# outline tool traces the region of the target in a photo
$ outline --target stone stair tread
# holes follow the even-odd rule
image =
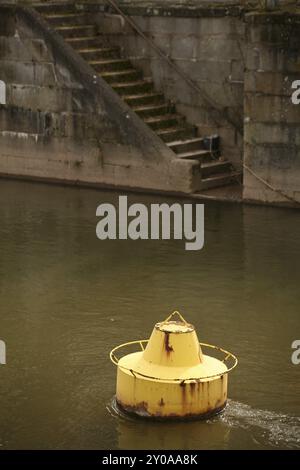
[[[151,93],[143,93],[131,95],[123,95],[123,99],[125,100],[136,99],[140,98],[141,99],[148,97],[154,97],[163,96],[163,94],[158,92],[153,93],[149,92]],[[146,105],[144,106],[140,106],[144,108]],[[149,105],[150,108],[153,105]]]
[[[182,158],[192,158],[201,155],[205,155],[210,154],[210,151],[206,149],[198,149],[200,150],[196,150],[188,152],[180,153],[176,153],[177,157]]]
[[[208,162],[201,164],[202,169],[203,168],[211,168],[221,166],[225,166],[230,164],[231,163],[227,160],[213,160],[210,162]],[[206,152],[209,152],[207,149]]]
[[[90,47],[78,49],[77,50],[78,53],[82,54],[90,52],[100,52],[100,53],[108,51],[115,51],[120,49],[117,47],[106,47],[92,46]],[[72,39],[78,39],[76,38],[69,38]],[[84,38],[80,38],[81,41]],[[125,60],[127,59],[122,59]]]
[[[75,12],[62,13],[64,12],[58,13],[50,13],[44,14],[44,16],[46,19],[57,18],[63,18],[68,17],[66,18],[73,17],[79,17],[77,16],[83,17],[87,15],[87,13],[86,12],[82,13],[78,13],[74,11]]]
[[[203,142],[203,138],[201,137],[197,137],[193,138],[184,140],[180,140],[176,141],[168,142],[166,145],[170,147],[179,145],[183,144],[187,144],[194,143],[198,142],[202,144]]]
[[[87,62],[91,65],[104,65],[122,63],[129,63],[128,59],[119,58],[117,59],[107,58],[109,59],[105,59],[91,60]],[[132,68],[131,71],[133,70]]]
[[[108,76],[121,75],[125,75],[131,73],[137,72],[137,70],[133,68],[129,69],[128,69],[117,71],[107,71],[99,73],[102,77],[105,76],[110,77]],[[140,80],[143,82],[144,82],[144,80]],[[129,82],[132,83],[134,82]]]
[[[147,124],[150,124],[156,122],[173,119],[183,119],[183,116],[175,113],[169,113],[171,114],[166,114],[155,116],[150,116],[143,119]]]
[[[202,183],[215,182],[217,182],[216,183],[228,178],[228,177],[233,178],[239,178],[237,177],[241,176],[241,172],[234,171],[230,171],[230,172],[223,173],[219,173],[211,176],[209,176],[206,178],[202,178]]]
[[[74,4],[67,2],[54,1],[50,1],[46,3],[45,1],[39,1],[41,2],[34,3],[34,8],[38,10],[41,14],[45,15],[45,12],[50,11],[55,7],[55,11],[70,11],[75,13],[78,11],[75,7]]]
[[[114,88],[118,88],[118,87],[122,88],[127,86],[129,87],[133,86],[137,86],[145,84],[151,84],[154,82],[151,80],[144,79],[142,80],[138,80],[126,82],[115,83],[111,85]],[[101,75],[103,75],[102,73]],[[123,96],[125,96],[124,94]]]
[[[191,127],[176,125],[178,126],[172,126],[170,127],[157,130],[157,132],[156,133],[160,135],[166,134],[173,131],[188,131],[192,129],[193,127],[194,126],[189,126]]]
[[[165,102],[165,103],[156,104],[144,105],[135,106],[132,108],[135,112],[152,110],[156,109],[158,110],[165,107],[169,106],[169,104]],[[171,115],[174,116],[174,115],[175,114]]]
[[[53,29],[61,31],[64,30],[72,30],[76,29],[91,28],[95,28],[95,25],[93,24],[83,24],[77,25],[79,24],[76,24],[72,25],[67,25],[57,26]],[[81,37],[77,39],[83,39],[83,37]]]
[[[84,40],[90,40],[88,41],[98,40],[99,38],[99,36],[81,36],[79,37],[75,37],[65,38],[65,41],[70,42],[76,43],[77,42],[75,41],[80,42]]]
[[[63,16],[68,13],[73,16],[77,14],[77,11],[70,3],[66,9],[64,4],[58,4],[56,5],[51,2],[52,3],[46,4],[46,2],[43,4],[39,5],[35,4],[34,9],[40,13],[43,17],[47,18],[48,15],[52,15]],[[84,13],[87,14],[87,12]]]

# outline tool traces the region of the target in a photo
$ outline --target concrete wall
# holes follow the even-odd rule
[[[206,9],[197,11],[184,7],[178,7],[176,12],[165,7],[161,9],[140,6],[138,15],[134,6],[122,8],[138,26],[163,52],[169,56],[182,71],[192,79],[202,92],[196,91],[163,59],[156,53],[146,40],[139,36],[118,14],[98,14],[97,19],[99,30],[107,35],[110,42],[123,48],[124,55],[129,57],[136,66],[142,69],[145,75],[153,78],[157,90],[163,91],[168,98],[176,103],[178,111],[186,116],[188,121],[198,127],[201,135],[219,134],[221,138],[222,153],[237,166],[241,166],[243,146],[242,136],[243,120],[244,41],[245,26],[239,17],[239,9]],[[213,104],[208,106],[202,94]]]
[[[70,183],[145,189],[187,193],[196,191],[200,176],[199,165],[191,162],[179,161],[165,145],[119,98],[101,78],[95,78],[94,72],[58,37],[53,43],[52,33],[34,18],[23,13],[15,13],[13,9],[2,7],[0,14],[0,78],[6,85],[6,104],[0,105],[0,174],[5,175],[62,181]]]
[[[292,90],[291,85],[294,80],[300,80],[300,15],[286,15],[280,14],[273,16],[261,14],[250,14],[246,16],[247,32],[247,48],[245,80],[245,138],[244,161],[257,175],[265,180],[275,188],[290,196],[300,200],[300,135],[299,131],[300,117],[300,105],[294,105],[291,100]],[[269,189],[249,172],[245,170],[244,175],[244,198],[264,202],[289,202],[284,196]]]
[[[299,131],[300,107],[291,103],[291,85],[294,80],[300,80],[299,58],[300,52],[300,41],[299,14],[294,8],[296,1],[284,1],[277,3],[286,6],[285,11],[263,12],[261,8],[267,9],[277,5],[266,2],[258,2],[260,9],[249,13],[238,9],[233,5],[225,10],[212,7],[195,9],[182,5],[177,7],[165,5],[161,8],[158,2],[153,2],[145,8],[141,3],[128,5],[123,1],[123,9],[143,32],[189,76],[209,97],[215,106],[204,108],[201,94],[194,91],[149,45],[146,40],[141,37],[119,16],[111,12],[98,15],[99,28],[109,36],[111,42],[123,47],[124,55],[129,55],[132,61],[148,75],[153,77],[158,90],[163,90],[166,95],[177,104],[178,110],[187,116],[190,122],[196,124],[203,135],[217,132],[221,135],[223,155],[238,165],[243,163],[255,173],[257,178],[244,167],[244,186],[243,197],[248,200],[275,203],[291,203],[284,194],[299,201],[300,184]],[[220,120],[214,109],[219,108],[229,119]],[[245,138],[235,129],[244,127]],[[269,189],[259,178],[263,179],[276,190]]]
[[[101,32],[108,35],[110,42],[122,46],[125,56],[129,55],[133,62],[155,80],[156,87],[177,104],[179,111],[186,115],[189,121],[196,124],[202,134],[219,133],[222,138],[223,155],[238,165],[242,163],[244,150],[244,164],[280,192],[273,191],[244,169],[244,199],[262,202],[288,202],[283,193],[300,200],[300,176],[299,139],[300,105],[291,104],[291,82],[300,79],[300,39],[299,16],[296,12],[271,14],[259,12],[246,13],[234,4],[225,8],[199,7],[175,6],[158,6],[162,2],[153,1],[145,8],[144,2],[133,2],[126,6],[123,0],[124,10],[155,43],[176,62],[179,67],[194,80],[224,116],[222,120],[212,105],[208,110],[203,105],[201,92],[197,93],[163,61],[143,39],[117,15],[109,11],[95,14]],[[6,83],[5,98],[7,105],[0,105],[0,172],[87,183],[183,192],[190,192],[197,188],[199,169],[190,163],[177,161],[164,145],[101,80],[94,87],[85,85],[92,78],[81,62],[74,69],[74,63],[63,58],[47,37],[18,19],[0,13],[0,79]],[[244,141],[236,129],[244,126]]]

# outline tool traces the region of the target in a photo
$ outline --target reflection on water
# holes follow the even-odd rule
[[[118,202],[119,193],[94,191],[17,182],[0,181],[0,336],[7,344],[7,366],[0,366],[0,448],[111,448],[292,448],[299,447],[300,387],[300,367],[291,364],[291,342],[300,338],[299,299],[300,262],[299,213],[291,210],[210,203],[205,205],[205,248],[198,252],[186,252],[181,241],[99,241],[96,237],[96,207],[102,202]],[[117,344],[149,336],[155,322],[164,319],[173,309],[178,309],[196,326],[200,341],[214,343],[236,354],[240,361],[239,367],[229,376],[229,404],[224,413],[209,421],[182,423],[150,423],[116,415],[108,405],[114,395],[116,369],[109,363],[108,352]],[[140,202],[148,204],[165,200],[154,196],[129,195],[129,203]]]

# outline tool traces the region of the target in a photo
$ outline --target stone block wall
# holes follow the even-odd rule
[[[300,15],[291,15],[278,13],[277,15],[259,14],[246,14],[247,35],[246,40],[247,53],[246,58],[245,87],[245,100],[244,163],[260,177],[266,181],[278,191],[273,191],[255,177],[245,169],[244,174],[244,198],[257,201],[268,202],[290,202],[284,195],[300,200],[300,105],[293,104],[291,98],[293,92],[292,83],[296,80],[300,80]]]
[[[152,0],[148,2],[118,0],[124,11],[155,44],[175,62],[177,66],[199,86],[200,92],[193,90],[122,17],[109,9],[103,10],[104,1],[86,2],[84,8],[92,10],[99,26],[99,32],[105,34],[111,44],[119,45],[127,56],[150,77],[154,79],[157,90],[162,90],[189,122],[197,125],[202,135],[218,133],[222,140],[222,153],[238,167],[244,163],[257,177],[244,168],[244,199],[264,203],[289,203],[291,198],[300,199],[300,139],[299,135],[300,105],[291,104],[292,83],[300,78],[300,14],[295,8],[296,2],[281,2],[286,10],[269,12],[258,10],[247,13],[241,6],[250,2],[228,2],[224,8],[205,2],[177,2]],[[191,192],[197,188],[197,168],[188,162],[179,162],[171,156],[166,147],[118,98],[112,96],[105,84],[101,84],[101,93],[95,92],[76,76],[72,67],[44,37],[28,25],[16,22],[15,16],[0,13],[0,81],[5,82],[5,99],[0,85],[0,172],[17,174],[24,163],[23,173],[31,175],[37,161],[29,160],[46,154],[49,161],[46,177],[55,179],[56,175],[63,179],[101,184]],[[39,162],[38,176],[45,176],[45,162]],[[208,96],[212,106],[204,104],[203,95]],[[260,178],[266,181],[275,191],[263,183]],[[51,160],[51,152],[55,154],[55,162]]]

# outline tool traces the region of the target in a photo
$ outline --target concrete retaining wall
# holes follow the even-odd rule
[[[300,201],[299,143],[300,105],[293,105],[291,101],[291,85],[294,80],[300,80],[299,13],[294,9],[299,1],[257,2],[259,9],[250,14],[229,2],[226,9],[214,8],[211,3],[207,10],[202,2],[192,7],[183,2],[176,7],[168,2],[162,6],[157,2],[152,2],[145,8],[141,2],[128,3],[122,0],[123,10],[149,38],[183,70],[207,94],[214,104],[210,109],[204,108],[200,93],[195,93],[149,45],[140,35],[119,16],[111,12],[98,15],[99,28],[108,34],[112,42],[124,48],[124,54],[129,56],[146,74],[153,77],[158,90],[162,89],[167,96],[176,103],[179,110],[186,115],[189,121],[197,125],[202,134],[218,132],[222,139],[222,151],[225,157],[234,162],[236,166],[243,163],[258,176],[256,177],[244,168],[244,199],[266,203],[291,203],[290,197]],[[225,120],[216,119],[215,107],[224,111]],[[277,4],[286,7],[283,11],[269,11]],[[245,139],[236,129],[244,128]],[[274,190],[262,182],[260,178],[264,179]],[[245,1],[237,4],[245,6],[250,3]]]
[[[292,84],[294,80],[300,80],[300,16],[279,14],[273,16],[261,14],[250,14],[246,16],[247,32],[247,53],[245,79],[245,136],[244,163],[281,193],[273,191],[247,171],[244,172],[244,198],[264,202],[288,202],[283,193],[300,201],[300,136],[299,132],[300,116],[300,105],[294,105],[291,100],[292,92]]]
[[[300,79],[300,24],[299,13],[293,9],[296,2],[280,2],[289,4],[287,11],[264,13],[258,11],[246,14],[241,5],[250,2],[228,2],[225,7],[200,6],[156,1],[146,2],[118,0],[124,10],[148,37],[152,39],[201,89],[217,107],[204,108],[201,94],[194,91],[125,21],[110,8],[104,12],[103,1],[96,3],[85,2],[85,9],[93,9],[101,32],[107,34],[111,43],[121,46],[124,52],[147,75],[153,77],[157,88],[177,104],[179,111],[187,116],[188,121],[197,125],[202,134],[220,133],[223,155],[239,166],[244,162],[258,177],[244,170],[244,199],[258,202],[285,203],[290,202],[283,194],[300,200],[300,142],[299,138],[300,106],[291,103],[292,81]],[[177,161],[166,147],[109,88],[100,78],[93,84],[93,72],[60,43],[53,43],[53,38],[23,19],[0,12],[0,79],[6,82],[5,98],[7,105],[0,105],[1,156],[0,171],[4,174],[23,174],[90,184],[102,184],[190,193],[197,189],[199,168],[192,163]],[[278,191],[273,191],[257,179],[263,178]],[[35,167],[39,155],[43,159],[43,151],[47,158]],[[237,129],[242,130],[244,125],[244,139]]]
[[[200,174],[198,163],[179,161],[165,145],[129,108],[100,77],[95,77],[93,70],[57,35],[48,30],[47,26],[35,13],[20,7],[15,10],[9,7],[0,7],[0,78],[6,85],[6,104],[0,105],[0,173],[6,176],[27,177],[72,183],[163,191],[178,193],[189,193],[197,190]]]

